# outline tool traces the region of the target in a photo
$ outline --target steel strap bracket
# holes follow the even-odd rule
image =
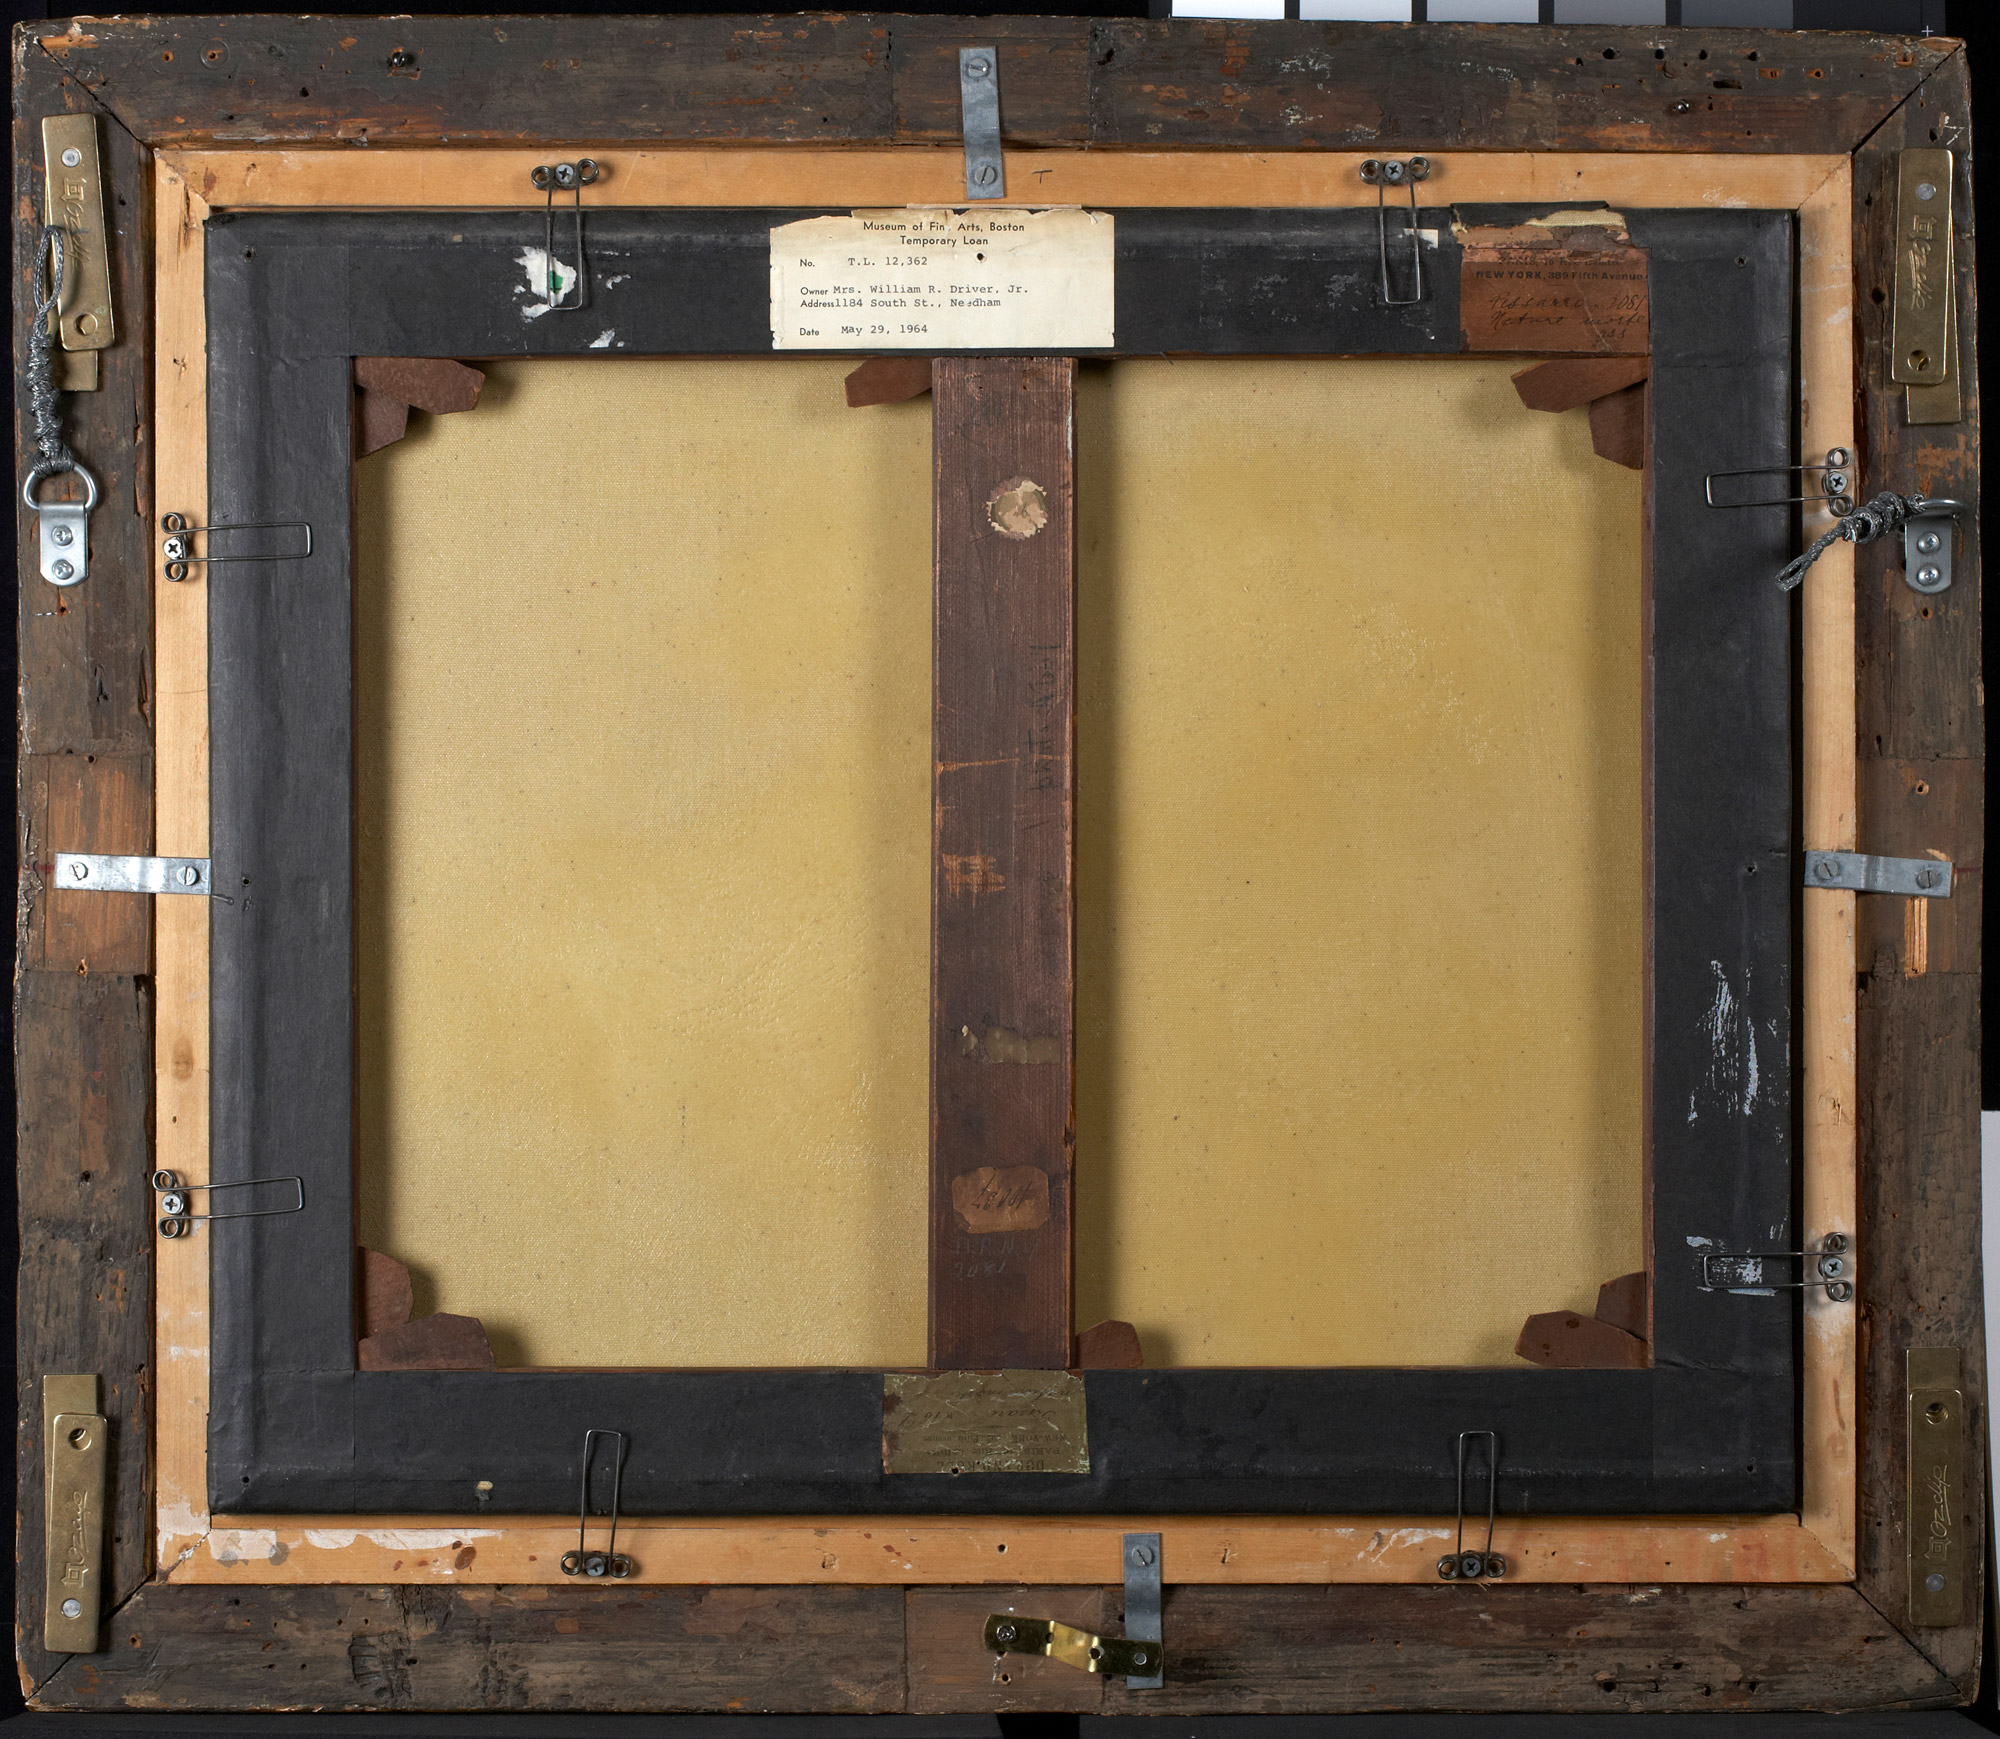
[[[991,200],[1005,197],[996,49],[990,46],[960,49],[959,62],[965,161],[966,196],[970,200]]]
[[[1948,898],[1952,891],[1953,865],[1949,860],[1930,858],[1893,858],[1852,852],[1808,850],[1804,855],[1804,883],[1805,887],[1907,896],[1915,898]]]
[[[1124,1581],[1124,1626],[1128,1642],[1160,1644],[1163,1633],[1162,1536],[1157,1533],[1128,1533],[1123,1536]],[[1126,1689],[1162,1688],[1163,1684],[1163,1661],[1160,1653],[1154,1652],[1152,1673],[1127,1673]]]
[[[59,852],[54,859],[53,888],[69,891],[153,894],[206,895],[210,893],[210,860],[203,858],[128,856]]]

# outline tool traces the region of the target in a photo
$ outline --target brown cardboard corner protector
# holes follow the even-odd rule
[[[492,1370],[497,1365],[481,1321],[474,1317],[437,1313],[361,1339],[357,1348],[357,1367],[363,1371],[418,1370]]]
[[[354,379],[360,395],[354,456],[362,458],[402,437],[406,430],[409,409],[414,408],[440,415],[475,409],[486,377],[481,371],[447,358],[357,357],[354,363]]]
[[[1641,382],[1593,401],[1588,408],[1593,451],[1597,456],[1635,470],[1643,469],[1648,429],[1648,400],[1646,383]]]
[[[851,408],[906,401],[930,392],[932,383],[932,359],[928,356],[881,356],[865,360],[845,378],[846,403]]]
[[[1510,377],[1523,404],[1530,409],[1559,413],[1586,405],[1647,380],[1650,372],[1650,356],[1636,356],[1559,358],[1535,364]]]
[[[413,1290],[410,1272],[405,1264],[381,1252],[360,1246],[357,1252],[359,1260],[359,1287],[361,1338],[370,1338],[407,1324],[411,1319],[413,1307]]]
[[[1587,1317],[1571,1310],[1540,1313],[1528,1316],[1515,1346],[1516,1355],[1549,1369],[1643,1368],[1647,1361],[1647,1344],[1644,1333],[1647,1322],[1647,1276],[1642,1272],[1620,1277],[1601,1286],[1596,1315]]]
[[[1077,1335],[1076,1368],[1081,1370],[1142,1368],[1144,1363],[1140,1340],[1134,1324],[1118,1320],[1106,1320],[1083,1330]]]
[[[1587,405],[1594,451],[1599,456],[1634,469],[1643,468],[1646,443],[1648,410],[1646,386],[1650,371],[1650,356],[1562,358],[1535,365],[1512,376],[1512,381],[1525,407],[1558,413]]]

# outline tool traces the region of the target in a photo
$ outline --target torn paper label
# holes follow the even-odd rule
[[[1112,214],[1079,210],[909,208],[805,219],[772,229],[770,241],[770,303],[774,348],[852,351],[1028,350],[1064,352],[1110,348],[1114,340],[1114,259]]]

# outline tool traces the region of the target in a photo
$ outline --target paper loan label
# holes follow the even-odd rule
[[[1042,350],[1070,352],[1111,347],[1114,323],[1113,217],[1076,208],[964,210],[946,207],[871,211],[801,220],[772,229],[770,241],[770,312],[774,349],[862,351]]]

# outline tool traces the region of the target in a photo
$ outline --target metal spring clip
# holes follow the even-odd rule
[[[1705,502],[1710,508],[1737,509],[1816,503],[1824,506],[1835,518],[1843,518],[1852,512],[1854,506],[1851,471],[1852,456],[1847,449],[1834,448],[1827,451],[1824,463],[1761,467],[1707,474],[1704,483]],[[1715,501],[1714,484],[1720,480],[1749,477],[1786,476],[1795,472],[1802,476],[1816,472],[1822,474],[1818,494],[1744,501]]]
[[[1440,1558],[1436,1567],[1440,1578],[1447,1581],[1497,1580],[1506,1574],[1506,1560],[1492,1550],[1497,1502],[1498,1437],[1493,1430],[1459,1432],[1457,1439],[1457,1545],[1455,1551]],[[1483,1551],[1467,1551],[1464,1547],[1465,1496],[1464,1491],[1467,1438],[1487,1439],[1488,1516],[1486,1545]]]
[[[170,513],[162,518],[164,570],[167,580],[178,582],[187,580],[191,566],[303,560],[313,553],[312,526],[306,522],[247,522],[199,526],[191,525],[184,514]],[[304,548],[300,551],[253,555],[194,555],[192,539],[197,533],[212,536],[218,533],[253,530],[298,530],[304,534]]]
[[[1406,161],[1367,159],[1361,164],[1359,174],[1364,183],[1375,186],[1378,194],[1378,241],[1383,299],[1388,306],[1412,305],[1423,301],[1425,290],[1415,185],[1428,177],[1431,166],[1427,157],[1415,156]],[[1416,294],[1408,298],[1397,298],[1392,292],[1386,224],[1386,186],[1408,186],[1409,208],[1406,231],[1411,242]]]
[[[633,1559],[614,1550],[619,1515],[622,1467],[627,1445],[626,1435],[622,1431],[592,1429],[586,1431],[581,1486],[578,1548],[564,1554],[560,1564],[563,1574],[597,1579],[608,1576],[619,1580],[630,1576],[634,1568]],[[588,1550],[585,1543],[589,1506],[590,1473],[595,1438],[601,1437],[616,1438],[613,1466],[613,1485],[606,1547],[601,1551]]]
[[[1701,1256],[1701,1290],[1762,1293],[1766,1291],[1824,1289],[1829,1301],[1846,1303],[1854,1298],[1854,1285],[1848,1270],[1849,1237],[1838,1232],[1823,1236],[1816,1251],[1778,1251],[1704,1252]],[[1801,1279],[1778,1279],[1767,1272],[1765,1264],[1772,1261],[1798,1262],[1803,1266]]]
[[[212,1221],[283,1215],[304,1211],[303,1179],[296,1175],[207,1184],[184,1184],[174,1171],[163,1170],[154,1172],[151,1184],[159,1196],[160,1234],[168,1239],[189,1236],[196,1225]],[[192,1213],[191,1193],[197,1190],[212,1194],[217,1192],[287,1184],[292,1185],[297,1199],[289,1205],[198,1214]]]
[[[586,282],[581,201],[581,188],[597,181],[601,169],[593,159],[584,158],[574,162],[538,165],[531,172],[532,185],[546,194],[544,260],[547,276],[545,292],[547,311],[574,311],[586,305]],[[569,191],[573,194],[575,267],[570,286],[561,283],[563,268],[554,257],[553,198],[557,190]]]

